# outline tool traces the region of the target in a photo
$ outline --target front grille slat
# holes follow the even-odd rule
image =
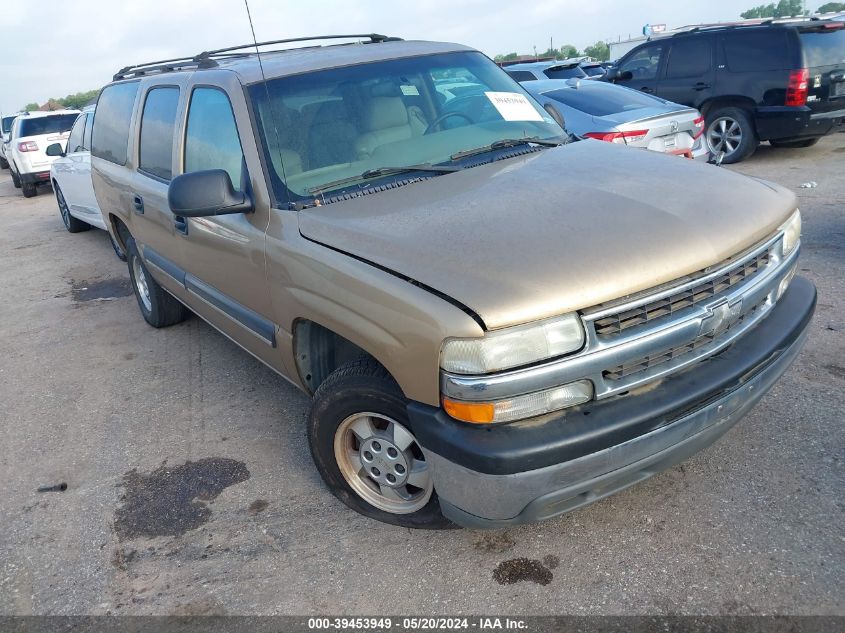
[[[767,249],[754,257],[733,267],[714,278],[668,296],[619,313],[606,316],[594,321],[595,334],[602,340],[611,339],[629,330],[660,319],[671,317],[682,311],[714,297],[726,291],[757,273],[771,262],[771,252]]]

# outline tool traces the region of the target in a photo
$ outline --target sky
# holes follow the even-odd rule
[[[189,55],[202,51],[253,41],[243,0],[3,0],[3,35],[0,39],[0,112],[11,113],[29,103],[102,87],[119,68],[130,64]],[[645,24],[666,23],[669,28],[695,23],[737,19],[740,12],[764,0],[533,0],[527,3],[510,0],[314,0],[294,2],[286,0],[248,0],[258,41],[319,34],[376,32],[411,39],[450,41],[470,45],[492,56],[499,53],[545,51],[552,37],[556,48],[567,42],[581,49],[597,41],[638,35]]]

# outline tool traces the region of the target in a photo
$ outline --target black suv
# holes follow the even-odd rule
[[[843,127],[845,119],[845,23],[836,21],[802,20],[789,22],[717,27],[704,27],[649,41],[631,50],[610,69],[604,79],[676,102],[698,108],[706,119],[706,140],[713,154],[724,152],[724,163],[740,162],[752,154],[760,141],[767,140],[775,147],[810,147],[822,136]]]

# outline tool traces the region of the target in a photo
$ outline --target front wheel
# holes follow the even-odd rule
[[[338,368],[317,388],[309,417],[308,437],[312,455],[319,472],[332,493],[345,504],[362,515],[387,523],[409,528],[440,529],[455,527],[441,512],[438,498],[433,486],[431,467],[409,427],[404,396],[395,381],[383,367],[371,359],[361,359]]]
[[[709,150],[714,157],[724,153],[722,163],[727,164],[738,163],[750,157],[754,152],[759,142],[750,114],[746,110],[736,107],[725,107],[715,109],[708,113],[705,140]]]
[[[135,241],[130,237],[127,241],[127,260],[131,281],[138,304],[144,318],[150,325],[156,328],[160,328],[175,324],[184,320],[187,315],[186,308],[155,281],[149,273],[139,254]]]
[[[68,205],[60,188],[58,183],[54,183],[54,190],[61,218],[68,232],[72,233],[76,233],[89,230],[91,226],[75,217],[70,214]]]
[[[20,189],[21,187],[21,183],[19,175],[18,175],[14,169],[10,165],[10,172],[12,180],[14,187]]]
[[[4,158],[0,157],[0,169],[8,169],[9,165],[8,161]]]

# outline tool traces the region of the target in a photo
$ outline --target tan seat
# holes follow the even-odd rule
[[[369,108],[364,118],[364,126],[367,131],[357,138],[356,149],[359,160],[369,158],[378,147],[386,144],[409,139],[414,136],[423,135],[426,125],[421,112],[410,117],[402,99],[398,97],[375,97],[370,100]]]

